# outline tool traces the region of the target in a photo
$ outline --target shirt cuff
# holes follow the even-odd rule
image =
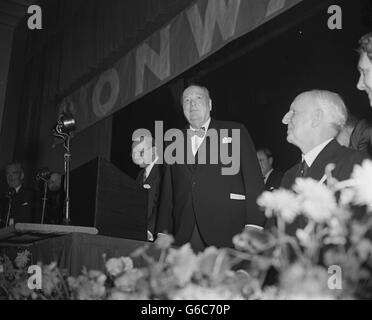
[[[247,224],[246,223],[245,228],[249,228],[247,229],[251,228],[255,229],[259,231],[262,231],[264,228],[260,226],[252,224]]]

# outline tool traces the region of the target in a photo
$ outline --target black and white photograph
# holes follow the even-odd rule
[[[372,300],[372,0],[0,0],[0,300],[120,300],[134,302],[125,306],[135,318],[187,318],[191,317],[236,318],[244,300]]]

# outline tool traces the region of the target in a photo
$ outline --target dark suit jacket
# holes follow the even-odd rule
[[[234,175],[221,175],[221,168],[230,168],[232,164],[223,164],[219,156],[216,164],[212,164],[210,160],[210,139],[206,137],[198,150],[197,158],[201,158],[202,147],[206,154],[206,164],[184,164],[178,163],[171,165],[165,165],[165,170],[159,212],[159,217],[156,230],[160,232],[167,231],[175,236],[175,245],[181,245],[190,241],[196,222],[204,242],[209,246],[213,245],[219,247],[231,246],[233,236],[241,232],[246,224],[264,225],[265,219],[264,214],[259,209],[256,203],[256,199],[265,190],[255,150],[249,133],[242,124],[231,122],[219,121],[211,119],[209,129],[217,129],[220,144],[217,149],[213,148],[211,150],[219,154],[221,146],[229,149],[230,156],[232,147],[227,138],[233,138],[232,129],[240,129],[240,158],[236,159],[240,166],[238,173]],[[191,149],[186,148],[187,141],[191,144],[191,139],[187,134],[187,130],[183,129],[185,143],[184,156],[194,158]],[[231,194],[245,195],[246,199],[240,200],[231,199]],[[220,129],[228,129],[222,133]]]
[[[151,187],[148,190],[148,220],[147,218],[148,224],[148,229],[154,236],[156,219],[157,217],[157,213],[159,198],[159,192],[163,174],[163,169],[161,164],[155,164],[151,170],[149,175],[143,183],[143,178],[145,169],[142,169],[139,173],[136,180],[138,184],[142,186],[147,185]]]
[[[306,176],[319,181],[324,175],[326,166],[330,163],[335,163],[335,168],[331,174],[339,181],[348,179],[353,171],[354,165],[359,164],[367,157],[361,153],[355,150],[341,146],[334,138],[319,154],[312,165],[309,169]],[[300,176],[300,168],[301,164],[300,162],[286,172],[282,180],[281,186],[288,189],[293,186],[296,178]]]
[[[371,157],[372,155],[372,137],[371,133],[372,127],[365,119],[358,121],[358,122],[354,128],[350,137],[350,142],[349,147],[351,148],[359,151],[366,154]]]
[[[275,170],[273,170],[266,181],[265,188],[265,190],[270,191],[277,189],[281,186],[281,182],[283,177],[283,173],[279,171]]]
[[[10,217],[14,219],[14,223],[36,223],[35,210],[35,193],[33,189],[23,186],[22,186],[17,193],[13,195]],[[8,209],[9,200],[4,194],[2,198],[1,213],[1,227],[5,227],[7,213]]]
[[[341,146],[338,142],[334,139],[321,151],[310,168],[305,178],[309,177],[319,181],[321,180],[325,173],[325,167],[330,163],[335,163],[335,168],[332,173],[332,174],[339,182],[350,178],[352,172],[355,165],[363,162],[367,157],[363,154],[355,150]],[[289,189],[293,186],[296,178],[300,176],[300,168],[301,162],[287,171],[284,176],[282,182],[282,187]],[[288,234],[294,235],[297,229],[305,227],[305,219],[301,216],[296,218],[296,219],[292,224],[288,225],[287,230]],[[271,221],[270,226],[273,225]]]

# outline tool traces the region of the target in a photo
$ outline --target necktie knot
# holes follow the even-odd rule
[[[203,127],[199,128],[201,129],[193,130],[188,131],[190,132],[190,136],[192,137],[197,136],[200,138],[203,138],[205,134],[205,128]]]
[[[306,177],[309,167],[304,159],[301,164],[301,168],[300,175],[302,177]]]

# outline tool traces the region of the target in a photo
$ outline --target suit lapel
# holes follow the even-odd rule
[[[136,178],[136,182],[140,185],[143,185],[143,177],[145,169],[141,169],[138,174]]]
[[[334,155],[337,153],[338,145],[339,147],[338,143],[334,138],[332,141],[328,143],[325,147],[319,154],[309,169],[307,176],[319,181],[321,180],[325,173],[325,171],[326,165],[333,162]]]
[[[158,164],[154,164],[153,168],[152,168],[148,177],[146,178],[145,183],[152,185],[153,181],[154,181],[157,174],[158,169],[159,171]]]

